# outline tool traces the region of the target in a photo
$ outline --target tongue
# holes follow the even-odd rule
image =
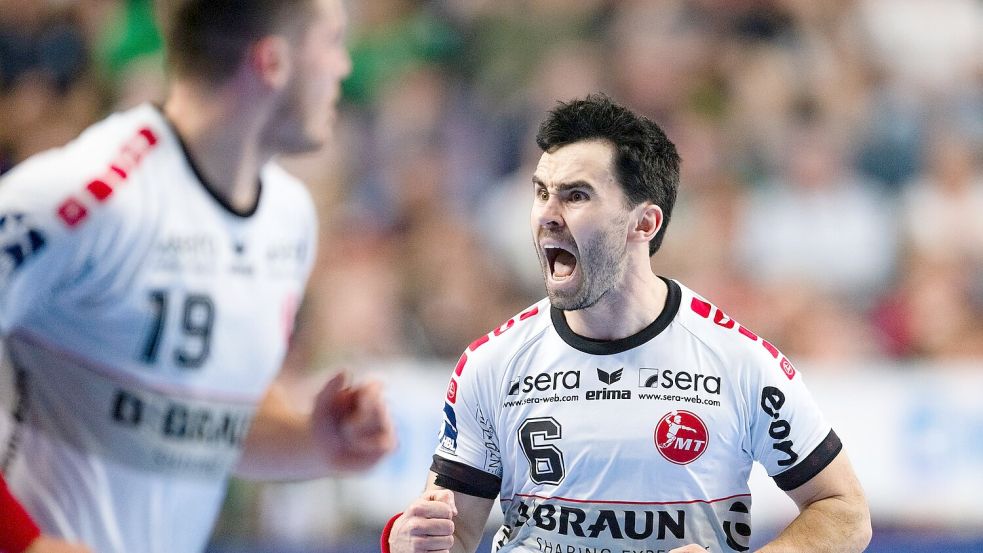
[[[576,265],[576,259],[570,252],[562,251],[555,257],[553,274],[555,278],[564,278],[570,276],[573,272]]]

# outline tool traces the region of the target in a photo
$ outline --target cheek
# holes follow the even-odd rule
[[[308,69],[306,73],[301,92],[302,99],[305,103],[310,104],[316,99],[320,92],[324,87],[322,83],[323,80],[317,72]]]
[[[543,222],[544,208],[536,202],[534,202],[529,214],[529,222],[533,232],[534,236],[538,235],[541,230],[542,220]]]
[[[323,97],[331,88],[332,80],[329,68],[325,65],[324,61],[316,58],[312,58],[302,66],[303,77],[302,97],[309,103],[316,100],[319,97]]]
[[[314,79],[309,79],[298,93],[297,104],[298,116],[304,117],[306,126],[313,128],[320,128],[326,119],[331,106],[331,102],[326,93],[324,88],[321,83]]]

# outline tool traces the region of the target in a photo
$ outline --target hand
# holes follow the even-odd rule
[[[679,548],[674,548],[667,553],[707,553],[707,550],[700,546],[694,544],[690,544]]]
[[[389,539],[390,553],[449,553],[454,543],[454,524],[453,519],[457,514],[453,492],[449,490],[428,490],[410,505],[394,523]]]
[[[356,386],[349,384],[347,373],[339,373],[328,381],[316,398],[311,417],[312,434],[327,457],[328,464],[335,470],[358,470],[370,467],[395,448],[396,442],[395,431],[382,397],[381,383],[375,381]]]
[[[62,540],[42,535],[33,541],[29,547],[25,551],[25,553],[91,553],[90,549],[81,545],[69,543]]]

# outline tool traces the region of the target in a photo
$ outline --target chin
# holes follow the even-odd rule
[[[596,305],[606,293],[607,290],[603,291],[599,291],[596,287],[591,287],[582,282],[576,288],[568,291],[559,291],[551,287],[547,284],[546,288],[548,297],[553,307],[564,311],[575,311],[590,308]]]
[[[333,137],[333,126],[326,124],[308,130],[306,138],[307,138],[308,143],[315,145],[315,147],[319,149],[329,143]]]
[[[579,290],[574,291],[572,294],[558,291],[548,287],[547,294],[552,307],[566,311],[571,311],[583,308],[584,299]]]
[[[551,306],[562,311],[577,311],[591,307],[594,304],[590,304],[581,298],[557,297],[550,295],[550,302]]]

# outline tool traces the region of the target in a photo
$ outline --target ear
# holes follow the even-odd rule
[[[663,210],[657,205],[646,202],[636,207],[635,223],[633,227],[629,229],[629,241],[636,242],[648,243],[662,227],[664,220]]]
[[[262,38],[252,45],[248,53],[247,62],[250,68],[262,83],[271,89],[278,90],[284,88],[289,81],[292,70],[292,62],[290,54],[290,45],[284,37],[276,35],[271,35]]]

